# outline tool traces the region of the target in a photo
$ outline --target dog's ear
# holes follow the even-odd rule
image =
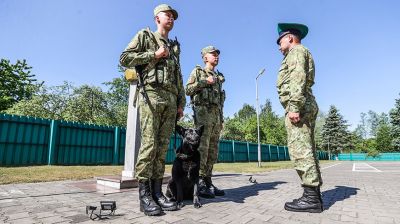
[[[196,129],[196,132],[201,136],[204,130],[204,125],[202,125]]]
[[[184,136],[184,134],[186,129],[183,127],[179,125],[176,125],[175,129],[179,135]]]

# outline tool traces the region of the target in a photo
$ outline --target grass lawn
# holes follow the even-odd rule
[[[0,167],[0,184],[23,183],[41,182],[63,180],[78,180],[92,178],[97,176],[110,175],[121,175],[121,171],[123,170],[123,166],[32,166],[28,167]],[[217,172],[246,173],[254,173],[270,171],[280,169],[292,168],[293,166],[290,161],[280,161],[278,162],[263,162],[261,167],[257,167],[257,162],[245,163],[219,163],[214,166],[214,171]],[[165,173],[170,173],[172,165],[167,165]],[[334,162],[335,161],[320,161],[322,164]]]

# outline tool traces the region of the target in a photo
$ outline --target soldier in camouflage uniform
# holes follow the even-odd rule
[[[290,202],[285,203],[285,209],[290,211],[303,212],[323,212],[323,205],[320,190],[322,182],[319,165],[314,142],[314,131],[316,118],[318,111],[318,106],[312,92],[311,88],[314,84],[315,70],[314,62],[311,54],[308,49],[301,44],[301,39],[307,35],[308,31],[307,26],[300,24],[280,23],[278,26],[279,37],[276,43],[280,46],[279,50],[283,53],[284,57],[279,72],[277,83],[277,87],[280,101],[285,110],[286,114],[285,124],[287,129],[289,153],[292,161],[294,161],[295,168],[301,180],[304,191],[303,196]]]
[[[222,87],[222,84],[225,80],[224,75],[214,68],[218,65],[220,51],[212,46],[208,46],[202,49],[201,53],[205,64],[205,68],[201,68],[198,64],[191,73],[186,88],[186,93],[191,99],[191,103],[193,107],[195,127],[198,127],[204,125],[204,130],[201,139],[199,149],[201,157],[200,164],[199,195],[208,198],[213,198],[216,196],[221,196],[225,194],[223,190],[218,189],[212,182],[211,178],[212,174],[213,166],[217,161],[218,157],[218,144],[223,121],[223,106],[225,99],[225,93]]]
[[[141,145],[136,166],[136,177],[139,182],[139,187],[140,209],[147,215],[157,215],[161,213],[161,210],[177,210],[176,202],[169,202],[162,192],[161,187],[165,169],[165,159],[170,137],[175,127],[176,119],[183,116],[183,110],[185,103],[185,98],[181,72],[179,62],[179,42],[168,39],[168,34],[172,29],[175,21],[178,17],[177,11],[165,4],[157,6],[154,10],[154,16],[157,27],[157,31],[153,32],[148,29],[145,29],[138,32],[121,55],[120,60],[121,65],[128,68],[135,68],[140,77],[138,87],[142,93],[139,96],[139,106],[141,137]]]

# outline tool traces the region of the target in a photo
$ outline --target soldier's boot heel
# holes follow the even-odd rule
[[[207,185],[206,181],[204,177],[200,177],[199,179],[198,190],[198,194],[200,197],[207,198],[215,198],[215,196],[214,194]]]
[[[151,195],[150,184],[148,180],[140,180],[139,183],[139,193],[140,207],[140,211],[149,216],[153,216],[161,214],[161,210],[160,206],[156,204]]]
[[[151,181],[152,189],[152,194],[153,198],[157,204],[161,207],[162,210],[167,211],[173,211],[178,210],[178,207],[176,202],[174,201],[169,201],[164,195],[162,191],[162,179],[155,179]]]
[[[310,187],[304,186],[304,192],[302,197],[298,199],[296,199],[291,202],[286,202],[284,208],[289,211],[298,212],[320,213],[323,211],[323,204],[321,196],[319,187]]]
[[[207,188],[209,188],[212,193],[216,196],[224,196],[225,194],[224,190],[217,188],[212,182],[211,177],[205,177],[205,181],[207,186]]]

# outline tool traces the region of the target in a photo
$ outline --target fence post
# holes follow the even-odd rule
[[[233,158],[233,162],[235,162],[235,146],[234,142],[236,141],[232,140],[232,152]]]
[[[279,150],[280,152],[280,148],[281,147],[277,146],[277,153],[278,161],[280,161],[280,155]]]
[[[270,146],[272,145],[270,144],[268,144],[268,150],[270,161],[271,162],[272,162],[272,158]]]
[[[119,142],[120,134],[120,129],[119,127],[115,127],[114,130],[114,148],[113,161],[113,165],[118,165],[119,161],[119,149],[120,143],[119,145],[120,140]]]
[[[286,147],[284,146],[283,145],[284,151],[284,159],[286,162],[287,158]]]
[[[249,147],[249,142],[247,142],[247,152],[248,162],[250,162],[250,158]]]
[[[52,165],[55,164],[55,153],[57,136],[58,128],[58,121],[54,120],[51,120],[50,126],[50,130],[48,154],[48,165]]]

